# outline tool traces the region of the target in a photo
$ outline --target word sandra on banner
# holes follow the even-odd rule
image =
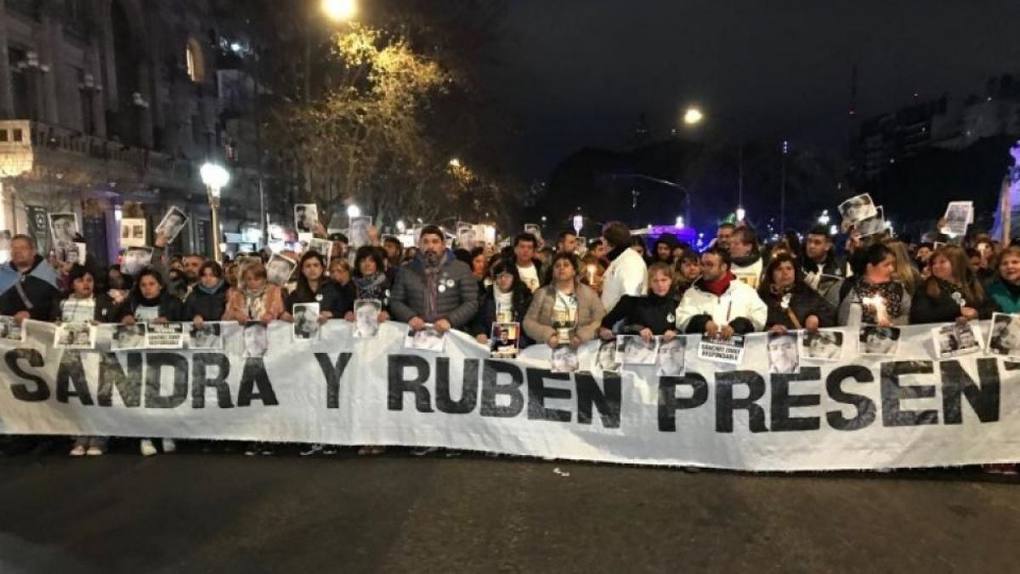
[[[449,333],[444,354],[403,349],[406,326],[388,322],[374,339],[355,339],[347,322],[330,321],[317,341],[292,341],[289,324],[270,325],[268,350],[263,357],[245,357],[240,325],[223,323],[223,351],[164,350],[109,352],[112,327],[99,327],[95,352],[53,349],[53,325],[28,322],[26,342],[0,347],[0,432],[11,434],[102,435],[444,447],[557,458],[658,465],[689,465],[751,470],[863,469],[1010,462],[1020,460],[1020,362],[978,354],[946,360],[935,360],[930,326],[903,327],[895,356],[868,356],[846,351],[844,360],[801,364],[794,374],[769,374],[765,334],[748,336],[739,366],[697,359],[698,337],[688,337],[683,376],[658,376],[654,365],[625,366],[616,373],[595,369],[598,345],[592,342],[579,351],[580,372],[555,374],[549,370],[550,349],[530,346],[518,360],[488,359],[488,350],[462,333]],[[857,336],[854,329],[842,329],[844,341]]]

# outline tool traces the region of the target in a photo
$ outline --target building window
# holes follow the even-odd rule
[[[188,77],[196,83],[205,81],[205,72],[204,59],[201,46],[193,37],[187,41],[185,57]]]

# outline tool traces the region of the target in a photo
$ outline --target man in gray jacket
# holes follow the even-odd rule
[[[391,314],[396,320],[407,322],[412,330],[419,331],[429,322],[441,333],[453,328],[461,329],[471,321],[478,309],[478,284],[468,265],[456,259],[450,251],[446,249],[443,232],[437,227],[432,225],[424,227],[420,234],[418,255],[411,261],[399,269],[390,294],[389,306]]]

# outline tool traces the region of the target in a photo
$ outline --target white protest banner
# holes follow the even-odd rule
[[[698,337],[687,337],[684,376],[658,376],[656,366],[625,366],[616,373],[591,374],[600,344],[591,342],[578,350],[579,371],[553,374],[549,369],[552,350],[544,345],[529,346],[514,360],[490,359],[488,348],[460,332],[447,333],[444,353],[403,348],[407,325],[385,322],[374,339],[354,339],[352,322],[327,321],[318,340],[293,343],[290,323],[271,323],[265,355],[245,358],[241,326],[222,322],[223,351],[177,350],[108,352],[113,326],[99,325],[94,352],[53,349],[53,325],[28,321],[26,343],[0,342],[0,433],[125,436],[347,444],[433,446],[543,457],[654,465],[689,465],[760,471],[779,471],[894,468],[1014,462],[1020,460],[1020,362],[981,353],[937,361],[929,325],[903,327],[895,356],[859,356],[856,329],[837,329],[847,347],[841,361],[813,362],[803,355],[798,373],[769,375],[765,333],[746,336],[743,360],[736,366],[697,359]]]

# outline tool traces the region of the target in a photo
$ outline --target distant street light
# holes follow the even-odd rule
[[[699,108],[691,106],[687,108],[684,114],[683,119],[684,124],[688,126],[694,126],[700,124],[704,118],[703,112]]]
[[[346,211],[349,218],[355,218],[361,216],[361,211],[359,207],[355,203],[348,206]]]
[[[675,227],[678,228],[684,228],[685,224],[684,217],[682,216],[677,216],[675,223]]]
[[[818,223],[822,225],[828,225],[831,219],[827,209],[822,211],[822,214],[818,218]]]
[[[453,158],[449,161],[449,165],[454,168],[458,168],[462,167],[462,165],[459,159],[457,158]]]
[[[321,5],[321,9],[324,15],[332,21],[337,23],[349,21],[357,15],[358,11],[358,5],[356,0],[322,0]]]
[[[230,176],[225,168],[217,164],[207,162],[200,167],[200,176],[203,183],[206,187],[211,210],[211,223],[213,234],[213,257],[216,262],[220,262],[222,258],[220,246],[220,239],[221,233],[218,212],[220,204],[220,195],[222,188],[228,184]]]
[[[396,223],[396,227],[398,231],[398,232],[403,233],[406,229],[406,225],[404,221],[399,219]]]
[[[744,220],[746,216],[746,212],[744,208],[740,207],[738,207],[735,214],[736,216],[737,221],[744,221]]]

